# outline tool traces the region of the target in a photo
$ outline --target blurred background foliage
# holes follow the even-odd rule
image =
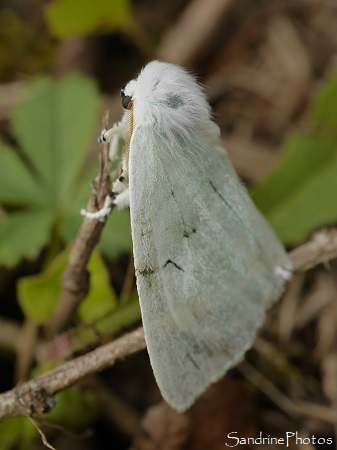
[[[121,116],[119,90],[147,61],[156,58],[182,65],[199,75],[213,108],[215,121],[221,126],[223,142],[242,180],[251,190],[253,199],[289,248],[304,242],[319,228],[336,225],[337,217],[337,116],[336,112],[337,96],[337,3],[329,0],[210,0],[129,0],[52,0],[2,0],[0,5],[0,387],[2,391],[73,356],[96,346],[140,321],[140,311],[135,287],[128,212],[113,212],[104,230],[98,249],[90,259],[91,286],[89,295],[79,309],[74,328],[48,341],[44,330],[53,312],[61,290],[60,279],[67,263],[69,248],[81,224],[80,210],[91,195],[91,182],[97,174],[98,136],[103,111],[109,108],[111,124]],[[337,329],[336,297],[333,267],[328,275],[322,268],[295,279],[289,295],[276,309],[261,336],[270,340],[259,345],[247,357],[288,396],[296,396],[330,405],[337,401],[329,387],[337,372],[330,360]],[[57,448],[125,449],[134,438],[141,414],[159,398],[145,353],[106,373],[101,378],[59,394],[56,407],[44,420],[43,429]],[[41,448],[36,430],[25,417],[0,421],[0,450]],[[282,408],[256,396],[246,404],[247,411],[252,403],[261,429],[279,434],[295,425]],[[331,436],[332,422],[310,418],[296,421],[297,429]],[[200,448],[222,449],[226,427],[213,447],[200,440]],[[237,402],[244,401],[245,394],[239,390]],[[103,401],[107,396],[110,400],[108,413]],[[135,440],[134,448],[142,448],[142,442]],[[327,322],[331,331],[328,337],[324,331]],[[198,443],[192,446],[172,447],[198,449]],[[125,414],[128,420],[120,421],[119,414]],[[315,361],[307,357],[315,350]],[[250,418],[248,428],[257,424]]]

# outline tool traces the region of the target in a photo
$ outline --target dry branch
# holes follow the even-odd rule
[[[331,229],[329,230],[323,230],[316,233],[310,241],[296,248],[290,253],[290,257],[293,263],[294,269],[296,271],[305,271],[320,264],[324,264],[337,257],[337,229]]]
[[[93,351],[59,366],[59,367],[21,385],[1,395],[0,396],[0,418],[10,417],[20,415],[30,415],[34,413],[44,413],[51,409],[55,404],[53,397],[56,393],[99,371],[111,366],[117,361],[122,359],[132,354],[145,349],[144,329],[140,328],[108,344],[102,346]]]

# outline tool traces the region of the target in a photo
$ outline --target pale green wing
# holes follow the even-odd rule
[[[138,127],[134,130],[130,152],[130,209],[137,283],[148,350],[156,379],[165,400],[179,411],[186,410],[208,386],[241,360],[245,352],[252,344],[257,330],[262,324],[267,307],[281,295],[285,279],[278,275],[280,267],[286,274],[291,267],[283,248],[268,225],[252,203],[233,170],[217,136],[211,141],[204,138],[185,143],[178,139],[171,143],[163,136],[156,135],[149,127]]]

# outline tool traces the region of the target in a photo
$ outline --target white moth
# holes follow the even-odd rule
[[[266,310],[280,297],[286,282],[291,276],[291,264],[280,242],[252,202],[237,176],[221,143],[219,128],[212,120],[210,107],[201,88],[194,78],[181,67],[157,61],[145,65],[138,78],[129,82],[121,92],[123,106],[126,110],[123,119],[111,129],[102,133],[102,140],[107,141],[118,136],[124,140],[125,148],[121,176],[113,185],[114,196],[107,197],[104,208],[96,213],[82,212],[86,216],[104,220],[114,204],[124,207],[130,204],[132,236],[137,284],[148,351],[155,378],[165,400],[178,411],[185,411],[208,386],[222,377],[227,370],[239,363],[246,351],[251,347],[258,329],[263,322]]]

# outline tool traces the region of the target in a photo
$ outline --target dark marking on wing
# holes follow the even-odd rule
[[[186,227],[183,234],[184,237],[187,238],[192,234],[196,233],[196,228],[194,228]]]
[[[236,212],[228,202],[221,194],[217,188],[213,183],[214,182],[210,181],[209,182],[213,190],[227,206],[233,213],[236,217],[237,215],[237,213]]]
[[[186,357],[192,364],[196,369],[200,369],[200,368],[197,363],[193,358],[191,355],[187,354]]]
[[[253,239],[258,250],[259,256],[263,254],[265,252],[264,251],[260,243],[245,224],[243,222],[240,218],[237,212],[233,208],[221,194],[216,187],[212,182],[213,181],[209,181],[210,184],[213,190],[221,199],[233,213],[236,218],[238,219],[242,226],[246,229],[247,235],[250,235]]]
[[[155,269],[149,266],[147,267],[146,267],[142,270],[136,269],[136,272],[141,275],[145,277],[147,277],[155,273]]]
[[[227,201],[225,199],[219,192],[215,185],[214,185],[212,181],[209,181],[210,184],[214,192],[218,194],[218,195],[222,200],[223,201],[227,204]]]
[[[179,270],[182,271],[184,270],[178,265],[174,262],[172,260],[168,259],[164,265],[163,268],[164,268],[169,264],[171,264]]]

